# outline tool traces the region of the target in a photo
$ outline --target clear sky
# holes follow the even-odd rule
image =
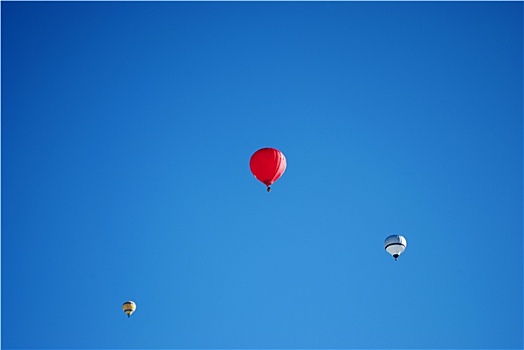
[[[523,2],[9,2],[1,1],[2,58],[2,349],[254,349],[392,349],[523,349]],[[287,170],[269,194],[249,171],[249,157],[260,147],[276,147],[287,156]],[[408,247],[397,263],[384,251],[383,240],[392,233],[406,236]],[[125,300],[135,300],[138,310],[128,319],[120,308]]]

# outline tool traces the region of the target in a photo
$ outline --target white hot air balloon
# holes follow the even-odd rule
[[[136,304],[132,301],[126,301],[123,305],[122,307],[123,311],[128,315],[126,316],[130,317],[132,313],[136,310]]]
[[[390,254],[397,260],[399,256],[403,253],[406,248],[407,244],[406,238],[400,235],[390,235],[385,239],[384,246],[386,251]]]

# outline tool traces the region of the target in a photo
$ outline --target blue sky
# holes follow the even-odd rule
[[[167,348],[194,349],[262,348],[266,349],[385,348],[519,349],[523,347],[523,227],[522,222],[523,2],[8,2],[2,1],[2,349],[128,349]],[[287,157],[287,170],[269,194],[249,171],[249,157],[260,147],[277,147]],[[383,240],[392,233],[405,235],[409,245],[397,263],[384,251]],[[128,319],[120,308],[125,300],[135,300],[138,310]]]

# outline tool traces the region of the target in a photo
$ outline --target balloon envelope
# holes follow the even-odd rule
[[[128,318],[136,309],[136,304],[132,301],[127,301],[123,304],[122,308],[124,312],[128,315]]]
[[[286,159],[283,153],[274,148],[262,148],[255,152],[250,159],[250,169],[254,176],[268,187],[280,178],[286,169]]]
[[[407,246],[407,243],[406,238],[400,235],[391,235],[386,238],[384,243],[385,249],[389,254],[390,254],[396,259],[402,254]]]

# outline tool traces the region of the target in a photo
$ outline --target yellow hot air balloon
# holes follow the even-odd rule
[[[136,310],[136,304],[132,301],[127,301],[123,304],[122,308],[125,313],[130,317],[132,313]]]

